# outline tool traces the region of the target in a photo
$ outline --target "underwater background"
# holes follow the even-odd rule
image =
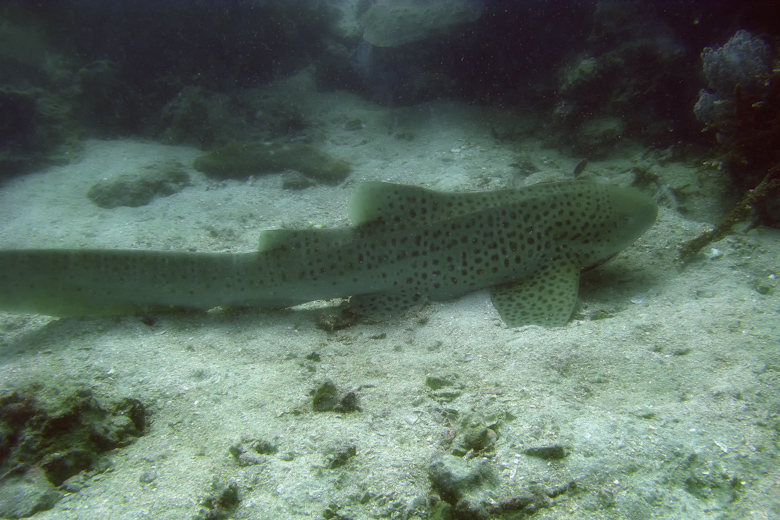
[[[333,228],[348,225],[347,200],[360,181],[381,180],[455,192],[521,188],[539,182],[580,178],[639,189],[661,206],[656,226],[614,260],[583,275],[577,309],[565,328],[506,327],[483,292],[414,309],[383,323],[344,320],[336,300],[284,310],[233,309],[100,318],[57,318],[0,312],[0,517],[48,519],[485,518],[780,518],[780,288],[780,5],[774,1],[506,0],[1,0],[0,5],[0,248],[86,248],[218,252],[254,252],[261,231],[270,228]]]

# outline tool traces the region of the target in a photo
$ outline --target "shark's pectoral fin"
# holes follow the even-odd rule
[[[425,303],[425,298],[415,291],[396,291],[392,292],[381,292],[358,295],[351,297],[349,301],[350,310],[356,314],[368,318],[380,321],[384,321],[398,316],[404,311],[414,306]]]
[[[526,279],[512,284],[498,286],[491,288],[491,297],[493,304],[506,324],[511,327],[516,327],[534,324],[548,327],[563,326],[568,322],[577,300],[580,274],[579,266],[572,264],[563,264],[559,266],[550,265]]]

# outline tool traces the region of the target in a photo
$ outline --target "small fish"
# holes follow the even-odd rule
[[[575,178],[579,176],[585,169],[587,167],[588,161],[587,159],[582,159],[575,167],[573,171],[573,175]]]
[[[400,184],[369,182],[359,184],[347,207],[354,226],[334,229],[272,230],[262,231],[257,252],[235,254],[118,250],[62,249],[0,250],[0,310],[61,316],[110,315],[182,308],[207,310],[218,306],[283,308],[315,300],[348,297],[356,313],[381,319],[426,300],[448,300],[482,288],[490,288],[492,302],[507,325],[563,326],[569,320],[577,299],[580,272],[622,251],[654,224],[658,206],[647,196],[629,189],[581,180],[574,180],[492,192],[448,193]]]

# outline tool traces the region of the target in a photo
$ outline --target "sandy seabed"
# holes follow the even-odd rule
[[[111,465],[34,519],[179,519],[197,516],[216,481],[237,486],[241,504],[230,515],[237,519],[352,518],[426,518],[442,487],[431,481],[435,464],[473,476],[463,498],[491,504],[539,490],[569,489],[548,500],[533,518],[756,518],[780,517],[780,420],[779,231],[762,228],[735,233],[682,268],[677,262],[677,246],[708,228],[725,209],[717,187],[726,183],[717,170],[660,160],[659,155],[626,146],[608,160],[590,162],[584,176],[628,185],[638,167],[652,172],[659,182],[645,190],[662,203],[656,225],[620,256],[582,278],[579,304],[571,322],[562,328],[506,328],[483,292],[414,310],[386,323],[360,323],[334,333],[318,327],[319,306],[274,311],[228,310],[143,317],[57,319],[0,313],[0,381],[5,392],[40,382],[49,387],[89,387],[97,396],[134,397],[144,403],[150,418],[145,434],[132,444],[107,455]],[[285,226],[348,226],[346,203],[355,185],[362,180],[387,180],[449,191],[494,189],[526,183],[529,162],[540,170],[530,178],[570,176],[579,159],[545,148],[528,132],[499,143],[490,129],[509,120],[502,112],[442,102],[400,109],[377,108],[348,94],[310,94],[307,115],[320,125],[322,149],[352,164],[353,172],[343,184],[284,191],[279,174],[227,181],[212,181],[191,168],[197,149],[133,141],[89,141],[76,161],[4,182],[0,188],[0,241],[4,248],[124,248],[229,252],[253,251],[260,230]],[[193,185],[140,208],[99,209],[85,195],[94,183],[168,159],[183,163]],[[358,395],[360,412],[313,412],[311,392],[327,380]],[[228,449],[243,439],[262,440],[278,449],[242,466]],[[452,457],[470,424],[492,430],[486,449]],[[701,183],[685,214],[669,188]],[[565,457],[548,459],[527,454],[527,448],[563,447]],[[452,392],[433,391],[430,378],[451,382]],[[331,463],[347,447],[355,449],[342,466]]]

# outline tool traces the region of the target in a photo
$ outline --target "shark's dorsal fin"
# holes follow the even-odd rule
[[[412,222],[416,225],[423,225],[449,218],[456,213],[456,201],[458,194],[437,192],[424,188],[390,183],[369,181],[358,185],[348,204],[348,212],[353,224],[357,227],[372,223],[384,223],[394,227],[398,225],[407,224]]]
[[[483,211],[490,208],[515,203],[518,199],[518,191],[511,189],[483,192],[440,192],[421,187],[374,181],[368,181],[358,185],[348,204],[348,212],[353,224],[357,227],[375,223],[382,223],[394,229],[400,227],[428,225],[472,212]]]

